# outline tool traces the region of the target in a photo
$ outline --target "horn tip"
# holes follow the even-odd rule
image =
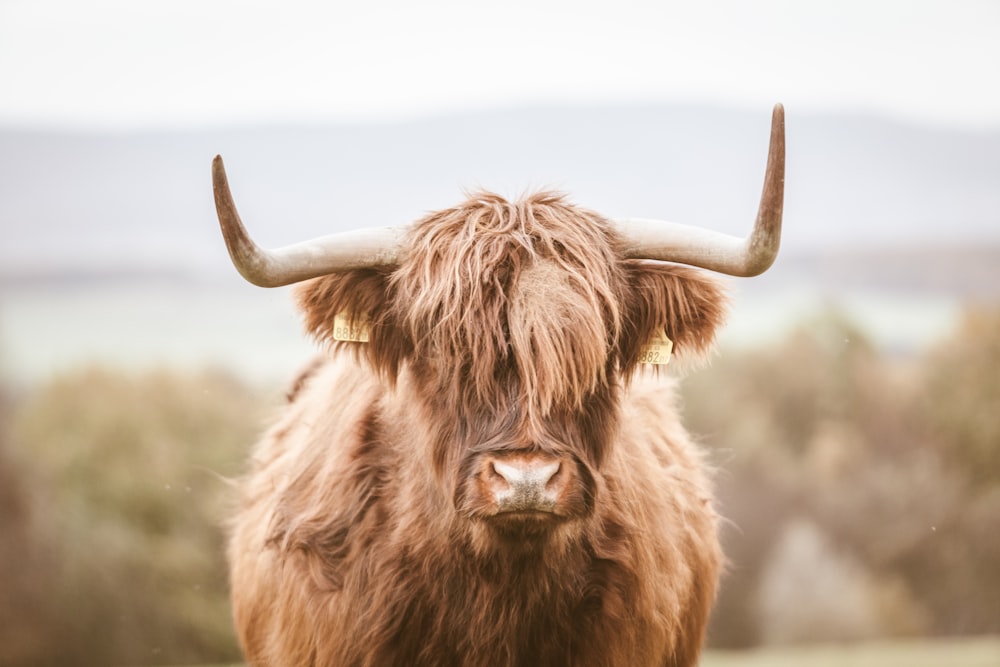
[[[228,191],[228,179],[223,161],[220,155],[216,155],[212,162],[212,178],[214,187],[217,191],[221,188],[226,191]]]

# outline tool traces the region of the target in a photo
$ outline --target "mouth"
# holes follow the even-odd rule
[[[522,540],[542,537],[550,533],[559,525],[565,522],[566,518],[561,516],[550,510],[531,508],[518,508],[520,509],[502,510],[498,511],[484,518],[484,523],[501,536]]]
[[[517,508],[515,509],[502,509],[497,511],[491,518],[499,518],[509,520],[525,520],[548,521],[556,520],[558,518],[554,511],[550,509],[534,508]]]
[[[497,514],[516,514],[520,513],[535,514],[554,514],[557,502],[555,497],[544,495],[538,492],[529,494],[520,494],[498,495],[495,500]]]

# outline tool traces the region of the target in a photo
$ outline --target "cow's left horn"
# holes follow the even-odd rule
[[[341,270],[397,264],[400,252],[403,229],[394,227],[370,228],[329,235],[301,243],[270,250],[261,249],[250,237],[240,219],[233,200],[221,156],[216,156],[213,162],[213,187],[217,212],[223,235],[233,263],[243,277],[252,283],[264,287],[283,286]]]
[[[626,257],[677,262],[736,276],[747,277],[758,275],[770,267],[779,250],[783,204],[785,147],[784,112],[782,105],[777,103],[773,110],[770,143],[764,185],[754,229],[748,238],[739,238],[692,226],[653,220],[637,219],[616,220],[616,224],[626,241]]]

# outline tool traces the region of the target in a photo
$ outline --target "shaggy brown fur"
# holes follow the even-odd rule
[[[345,311],[371,320],[369,344],[336,343],[329,358],[302,375],[283,415],[257,448],[229,546],[234,617],[247,658],[252,665],[341,666],[694,665],[697,661],[721,563],[715,515],[701,456],[679,423],[671,380],[636,368],[641,347],[654,333],[666,330],[680,356],[698,357],[706,351],[724,314],[724,296],[715,282],[698,271],[673,265],[622,259],[621,242],[605,219],[547,192],[513,203],[485,192],[413,225],[403,262],[384,270],[354,270],[315,279],[298,290],[308,329],[321,340],[331,341],[334,315]],[[492,515],[476,484],[483,459],[517,451],[566,461],[573,488],[545,519]]]

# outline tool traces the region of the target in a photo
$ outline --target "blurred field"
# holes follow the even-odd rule
[[[995,667],[1000,664],[1000,638],[977,638],[952,640],[879,642],[845,645],[825,645],[758,649],[747,651],[708,651],[703,657],[700,667]]]
[[[1000,638],[987,637],[970,639],[879,642],[874,642],[846,645],[816,645],[736,651],[708,650],[702,657],[699,667],[995,667],[1000,664]],[[204,667],[242,667],[235,664],[203,666]]]

